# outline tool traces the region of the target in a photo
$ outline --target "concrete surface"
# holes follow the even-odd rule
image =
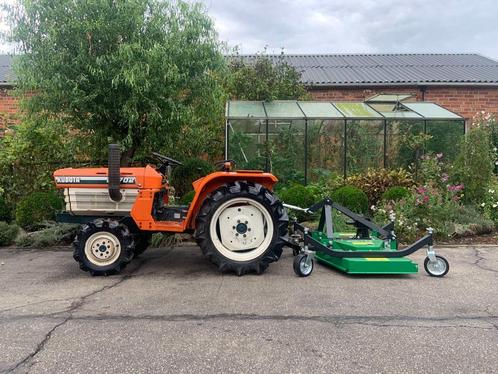
[[[430,278],[422,269],[419,274],[407,276],[347,276],[318,265],[310,278],[297,278],[292,271],[292,256],[289,250],[261,276],[222,275],[204,259],[197,247],[149,250],[131,264],[121,276],[93,277],[79,270],[68,249],[26,251],[15,249],[0,249],[0,372],[31,373],[150,373],[181,372],[374,373],[496,373],[498,364],[498,247],[483,247],[440,248],[440,252],[450,260],[450,273],[443,279]],[[424,253],[413,255],[422,268]]]

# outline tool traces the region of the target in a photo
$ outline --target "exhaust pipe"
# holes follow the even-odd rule
[[[108,192],[110,197],[113,201],[118,202],[122,200],[122,195],[120,189],[120,163],[121,155],[120,146],[117,144],[109,144],[108,163]]]

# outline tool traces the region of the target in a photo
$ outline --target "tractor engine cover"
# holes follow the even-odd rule
[[[54,176],[56,187],[64,190],[64,198],[66,207],[66,211],[76,215],[98,215],[121,216],[129,214],[138,196],[141,189],[161,189],[162,185],[163,176],[150,166],[140,168],[120,168],[120,190],[123,198],[118,202],[112,200],[109,195],[108,188],[108,168],[80,168],[76,169],[72,168],[60,169],[54,172]]]

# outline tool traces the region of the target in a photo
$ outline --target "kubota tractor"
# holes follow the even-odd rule
[[[189,206],[168,206],[168,189],[167,170],[182,163],[157,153],[152,154],[160,166],[130,167],[120,168],[120,151],[118,145],[109,145],[109,162],[107,168],[66,168],[55,171],[54,176],[57,188],[64,189],[66,211],[58,216],[58,221],[82,224],[74,242],[74,258],[79,264],[81,269],[95,275],[108,275],[118,273],[134,258],[147,249],[153,232],[192,233],[205,256],[222,271],[232,271],[240,275],[250,272],[261,273],[273,262],[280,258],[288,231],[288,218],[285,208],[271,190],[277,179],[274,175],[260,171],[246,170],[232,171],[233,161],[220,162],[220,170],[193,182],[195,196]]]

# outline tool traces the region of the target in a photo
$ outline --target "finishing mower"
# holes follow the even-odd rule
[[[261,273],[273,262],[280,258],[288,230],[288,218],[286,210],[271,190],[278,179],[270,173],[244,170],[232,171],[233,161],[220,162],[220,171],[209,174],[193,183],[195,195],[191,204],[187,206],[168,206],[169,183],[166,176],[168,168],[182,164],[178,161],[156,153],[152,154],[161,166],[157,167],[120,168],[120,151],[118,145],[109,145],[109,168],[68,168],[55,171],[54,176],[57,188],[64,189],[66,211],[58,216],[58,221],[82,224],[74,242],[74,258],[79,264],[81,269],[95,275],[107,275],[119,272],[135,257],[142,253],[148,246],[153,232],[192,233],[205,256],[222,271],[232,271],[240,275],[249,272]]]
[[[328,198],[306,209],[285,204],[287,208],[299,210],[309,213],[315,213],[321,209],[320,221],[316,231],[312,231],[299,223],[294,221],[292,240],[288,245],[294,249],[294,270],[297,275],[304,277],[310,275],[313,270],[313,257],[326,266],[332,267],[349,274],[409,274],[418,272],[418,265],[406,257],[427,245],[427,256],[424,262],[424,268],[429,275],[436,277],[443,277],[449,270],[449,263],[444,257],[436,255],[433,245],[433,230],[429,227],[427,235],[402,250],[398,250],[398,245],[394,229],[394,220],[382,227],[338,204]],[[352,220],[351,224],[356,228],[356,233],[338,233],[334,231],[332,210],[334,209],[343,214]]]

